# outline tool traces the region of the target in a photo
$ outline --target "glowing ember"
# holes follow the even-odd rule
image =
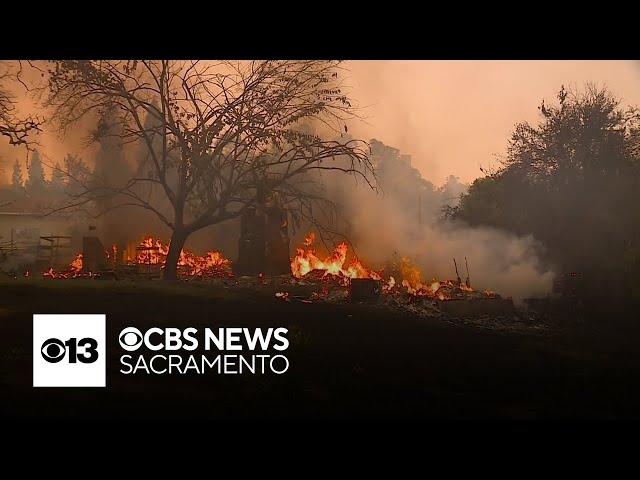
[[[93,273],[89,272],[85,273],[82,272],[83,264],[83,257],[82,253],[77,253],[76,256],[65,270],[59,271],[55,271],[51,266],[47,271],[42,273],[43,278],[62,279],[81,277],[87,276],[91,277]]]
[[[69,267],[76,274],[81,272],[83,267],[83,255],[82,253],[78,253],[75,258],[71,263]]]
[[[50,267],[47,272],[43,272],[43,277],[48,278],[46,277],[53,278],[59,278],[57,273],[54,271],[52,267]]]
[[[118,247],[114,244],[113,243],[110,250],[105,250],[105,254],[109,262],[110,262],[115,265],[117,261]]]

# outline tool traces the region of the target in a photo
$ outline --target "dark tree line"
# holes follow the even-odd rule
[[[500,168],[475,181],[458,206],[448,212],[451,217],[475,225],[488,225],[522,234],[533,234],[546,247],[546,258],[561,275],[573,272],[583,277],[581,294],[585,300],[640,300],[640,211],[637,207],[640,191],[640,112],[635,108],[626,108],[606,89],[588,85],[584,92],[571,92],[562,87],[554,105],[541,104],[539,108],[541,119],[537,126],[526,122],[517,124],[509,142],[506,158]]]
[[[29,156],[27,162],[23,163],[16,159],[13,164],[10,176],[10,184],[0,187],[0,202],[6,205],[9,210],[25,211],[43,213],[48,209],[53,208],[67,200],[68,196],[78,191],[80,183],[85,182],[91,174],[91,170],[81,158],[68,154],[62,162],[52,162],[47,160],[43,161],[38,150],[34,150]],[[45,172],[45,166],[49,168],[50,174]]]

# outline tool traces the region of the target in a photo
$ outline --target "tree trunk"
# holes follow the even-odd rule
[[[187,236],[183,230],[174,230],[170,241],[169,250],[166,259],[163,280],[177,280],[177,265],[181,251],[184,246]]]

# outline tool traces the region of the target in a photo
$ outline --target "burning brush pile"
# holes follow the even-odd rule
[[[106,249],[99,262],[92,262],[101,266],[95,271],[85,265],[83,253],[78,253],[74,259],[67,267],[57,270],[52,267],[42,274],[44,278],[58,279],[79,278],[95,278],[119,276],[129,277],[142,276],[148,277],[159,276],[164,268],[169,250],[169,245],[151,236],[145,236],[139,243],[128,247],[122,256],[118,256],[118,248],[114,244],[110,249]],[[198,255],[186,249],[181,249],[178,261],[178,274],[183,278],[221,277],[232,276],[231,261],[217,251],[209,251],[202,255]],[[26,272],[25,276],[29,276],[30,272]]]
[[[292,273],[295,278],[310,281],[321,281],[326,282],[328,288],[331,284],[351,288],[353,294],[354,284],[371,285],[372,295],[376,295],[376,285],[383,294],[406,294],[410,300],[419,297],[426,297],[442,301],[447,300],[467,298],[495,298],[496,294],[491,291],[477,292],[470,285],[469,277],[463,284],[458,275],[457,281],[448,280],[424,282],[421,277],[421,271],[408,258],[403,257],[400,265],[392,267],[392,271],[385,279],[384,270],[375,270],[367,268],[359,259],[354,257],[348,262],[348,246],[346,242],[339,243],[333,251],[323,259],[319,258],[314,247],[315,236],[312,232],[306,237],[302,247],[297,249],[297,254],[291,262]],[[457,265],[454,258],[455,269],[457,273]]]
[[[285,301],[298,301],[309,303],[316,301],[374,301],[381,305],[423,317],[432,317],[447,322],[497,330],[505,330],[532,333],[543,333],[549,330],[549,325],[531,313],[516,312],[512,299],[504,298],[490,290],[477,291],[471,286],[467,261],[465,257],[466,277],[465,282],[460,279],[457,262],[453,258],[456,280],[438,280],[424,281],[420,269],[407,258],[402,258],[398,265],[391,265],[384,269],[376,270],[368,268],[356,257],[349,258],[349,249],[346,243],[341,243],[329,254],[323,257],[318,255],[314,247],[315,235],[309,234],[291,262],[292,280],[274,295]]]
[[[219,251],[208,251],[203,255],[198,255],[186,249],[182,249],[179,256],[178,263],[178,274],[184,277],[209,277],[232,276],[231,267],[231,261],[223,256]],[[169,250],[169,244],[165,244],[158,239],[156,239],[151,236],[147,236],[138,244],[132,263],[132,255],[127,254],[127,264],[133,264],[139,266],[156,266],[161,269],[164,268]]]
[[[436,317],[446,321],[456,319],[484,327],[504,329],[503,323],[511,330],[515,322],[528,331],[539,328],[539,323],[520,320],[511,299],[506,299],[489,290],[477,291],[471,286],[466,259],[466,280],[462,281],[458,272],[458,266],[454,258],[455,280],[423,280],[421,270],[407,258],[378,270],[368,267],[350,251],[348,243],[342,242],[326,255],[321,255],[314,246],[315,234],[309,233],[291,261],[291,273],[283,275],[234,275],[231,262],[218,251],[208,251],[202,256],[183,248],[178,259],[178,273],[181,280],[202,280],[222,288],[247,290],[252,294],[257,292],[274,296],[282,301],[307,303],[324,302],[361,302],[372,303],[424,317]],[[110,270],[94,271],[88,268],[82,253],[78,254],[67,268],[57,271],[52,268],[42,274],[46,278],[109,278],[108,272],[115,273],[111,278],[158,278],[164,268],[170,246],[151,236],[147,236],[139,242],[132,244],[119,255],[116,246],[103,252]]]
[[[368,268],[356,257],[350,254],[347,242],[339,243],[328,255],[321,257],[314,248],[315,234],[309,233],[291,261],[291,275],[279,276],[282,285],[309,285],[315,287],[315,298],[345,295],[354,300],[370,300],[381,296],[404,296],[409,303],[420,298],[442,301],[477,298],[498,298],[492,291],[477,292],[470,285],[469,278],[463,283],[458,276],[457,280],[434,280],[424,283],[419,269],[407,258],[403,258],[400,266],[392,266],[388,275],[384,275],[384,269],[376,270]],[[104,251],[102,268],[96,271],[86,267],[83,253],[78,253],[72,262],[65,268],[57,270],[51,267],[41,275],[46,278],[59,279],[101,277],[108,271],[129,272],[139,275],[161,272],[165,265],[169,251],[169,244],[148,235],[136,244],[131,244],[120,257],[116,245]],[[230,261],[217,251],[211,250],[200,256],[184,248],[180,253],[177,265],[179,276],[184,279],[195,277],[202,278],[234,278]],[[255,277],[240,277],[243,284],[251,281],[264,282],[264,274]],[[287,292],[279,292],[278,298],[288,298]]]

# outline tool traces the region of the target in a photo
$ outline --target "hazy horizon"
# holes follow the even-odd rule
[[[480,166],[486,167],[496,163],[495,156],[504,154],[512,129],[517,122],[538,120],[538,106],[542,99],[552,103],[561,85],[581,88],[588,82],[605,85],[626,105],[640,105],[640,61],[483,61],[479,60],[419,61],[372,60],[368,61],[346,61],[346,81],[367,122],[349,124],[350,134],[366,140],[376,138],[411,155],[413,164],[425,178],[438,185],[443,184],[448,175],[454,175],[468,183],[481,175]],[[38,147],[45,158],[61,162],[68,152],[89,158],[93,150],[82,144],[80,132],[76,131],[62,139],[46,124]],[[4,168],[4,182],[8,180],[14,160],[26,161],[26,149],[13,147],[4,139],[0,143],[0,160]],[[23,91],[18,91],[19,109],[30,104]]]

